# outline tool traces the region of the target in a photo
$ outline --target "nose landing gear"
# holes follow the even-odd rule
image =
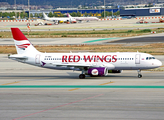
[[[139,68],[138,73],[138,78],[142,78],[141,70]]]

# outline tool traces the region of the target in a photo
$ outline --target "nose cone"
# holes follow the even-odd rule
[[[156,63],[156,64],[158,67],[162,66],[162,62],[158,60]]]

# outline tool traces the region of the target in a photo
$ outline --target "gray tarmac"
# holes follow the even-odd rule
[[[86,79],[82,80],[77,77],[81,72],[62,70],[63,71],[45,69],[13,61],[7,58],[8,55],[0,54],[0,120],[52,120],[56,119],[65,120],[85,120],[83,119],[92,120],[140,120],[163,120],[164,116],[164,89],[158,88],[78,88],[77,85],[86,85],[109,86],[116,85],[123,86],[127,85],[131,86],[135,85],[142,86],[164,86],[164,71],[142,71],[143,77],[138,79],[137,75],[137,71],[124,71],[120,74],[109,74],[105,77],[86,77]],[[155,24],[141,25],[135,24],[136,20],[124,20],[122,21],[103,21],[70,25],[65,24],[56,26],[31,26],[31,29],[36,31],[43,30],[79,30],[102,29],[117,29],[140,28],[163,27],[163,24]],[[34,44],[48,45],[51,44],[83,44],[89,41],[95,41],[89,43],[103,44],[107,42],[117,40],[116,38],[112,39],[92,38],[73,38],[64,39],[66,38],[57,39],[59,38],[51,39],[44,38],[42,39],[29,39]],[[23,86],[30,85],[28,86],[41,85],[73,85],[76,87],[70,88],[61,87],[59,88],[48,88],[44,87],[40,88],[1,88],[1,86],[9,86],[7,85],[13,86],[18,85]],[[26,23],[21,23],[22,25],[14,23],[0,23],[0,30],[5,31],[10,30],[10,27],[19,27],[27,31]],[[0,45],[13,45],[14,43],[12,38],[10,39],[0,39]],[[164,66],[164,56],[154,56],[158,59],[161,60]],[[151,36],[163,36],[163,34],[154,34]],[[117,38],[120,40],[123,38]]]
[[[0,88],[0,120],[52,120],[56,119],[65,120],[71,119],[75,120],[84,120],[82,119],[93,120],[107,119],[114,120],[129,120],[163,120],[164,116],[164,89],[156,88],[76,88],[63,88],[65,87],[57,88],[42,88]],[[0,82],[1,86],[14,85],[75,85],[92,85],[105,86],[118,85],[122,86],[126,85],[133,86],[131,85],[154,86],[164,86],[164,71],[142,71],[143,78],[137,78],[137,71],[124,71],[120,74],[110,74],[106,77],[87,77],[83,80],[78,79],[79,72],[68,71],[50,70],[28,65],[7,59],[7,55],[1,54],[0,57]],[[154,56],[160,60],[164,63],[164,56]]]
[[[164,41],[164,33],[161,33],[157,34],[151,34],[139,36],[131,37],[121,37],[105,38],[93,38],[95,37],[87,38],[29,38],[29,40],[33,43],[31,44],[38,45],[72,45],[89,44],[119,44],[136,43],[140,45],[141,44],[158,43],[163,43]],[[0,45],[14,45],[14,43],[13,38],[0,38]]]
[[[96,40],[100,40],[99,42],[101,41],[102,43],[101,39],[103,38],[29,38],[30,42],[32,42],[32,44],[37,45],[66,45],[71,44],[69,45],[78,44],[85,44],[85,42],[90,41],[91,41],[95,40],[96,41],[91,43],[97,43]],[[14,45],[14,41],[13,38],[3,38],[5,39],[0,39],[0,45]]]
[[[149,37],[139,37],[127,38],[120,40],[112,41],[109,43],[160,43],[158,42],[163,43],[164,43],[164,36],[151,36]]]
[[[52,25],[34,26],[34,25],[38,23],[37,21],[33,22],[30,23],[31,27],[30,25],[32,31],[50,31],[48,30],[55,31],[71,31],[88,30],[110,30],[131,29],[146,29],[159,28],[163,28],[164,26],[164,24],[162,23],[157,23],[141,24],[137,24],[135,23],[139,21],[138,19],[125,19],[121,20],[117,20],[95,21],[85,22],[73,24],[67,24]],[[9,31],[11,27],[18,27],[22,30],[26,30],[27,32],[27,22],[0,22],[0,31]],[[159,22],[159,19],[148,19],[145,21],[152,22]],[[53,22],[43,21],[43,23],[51,23],[53,24]]]

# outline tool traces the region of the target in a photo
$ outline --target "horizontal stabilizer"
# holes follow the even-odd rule
[[[17,54],[15,55],[10,55],[9,58],[13,58],[20,59],[27,59],[28,57]]]

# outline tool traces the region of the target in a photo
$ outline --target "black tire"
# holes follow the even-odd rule
[[[138,78],[141,78],[143,76],[140,74],[139,73]]]
[[[79,77],[79,79],[85,79],[85,75],[84,74],[80,74]]]

